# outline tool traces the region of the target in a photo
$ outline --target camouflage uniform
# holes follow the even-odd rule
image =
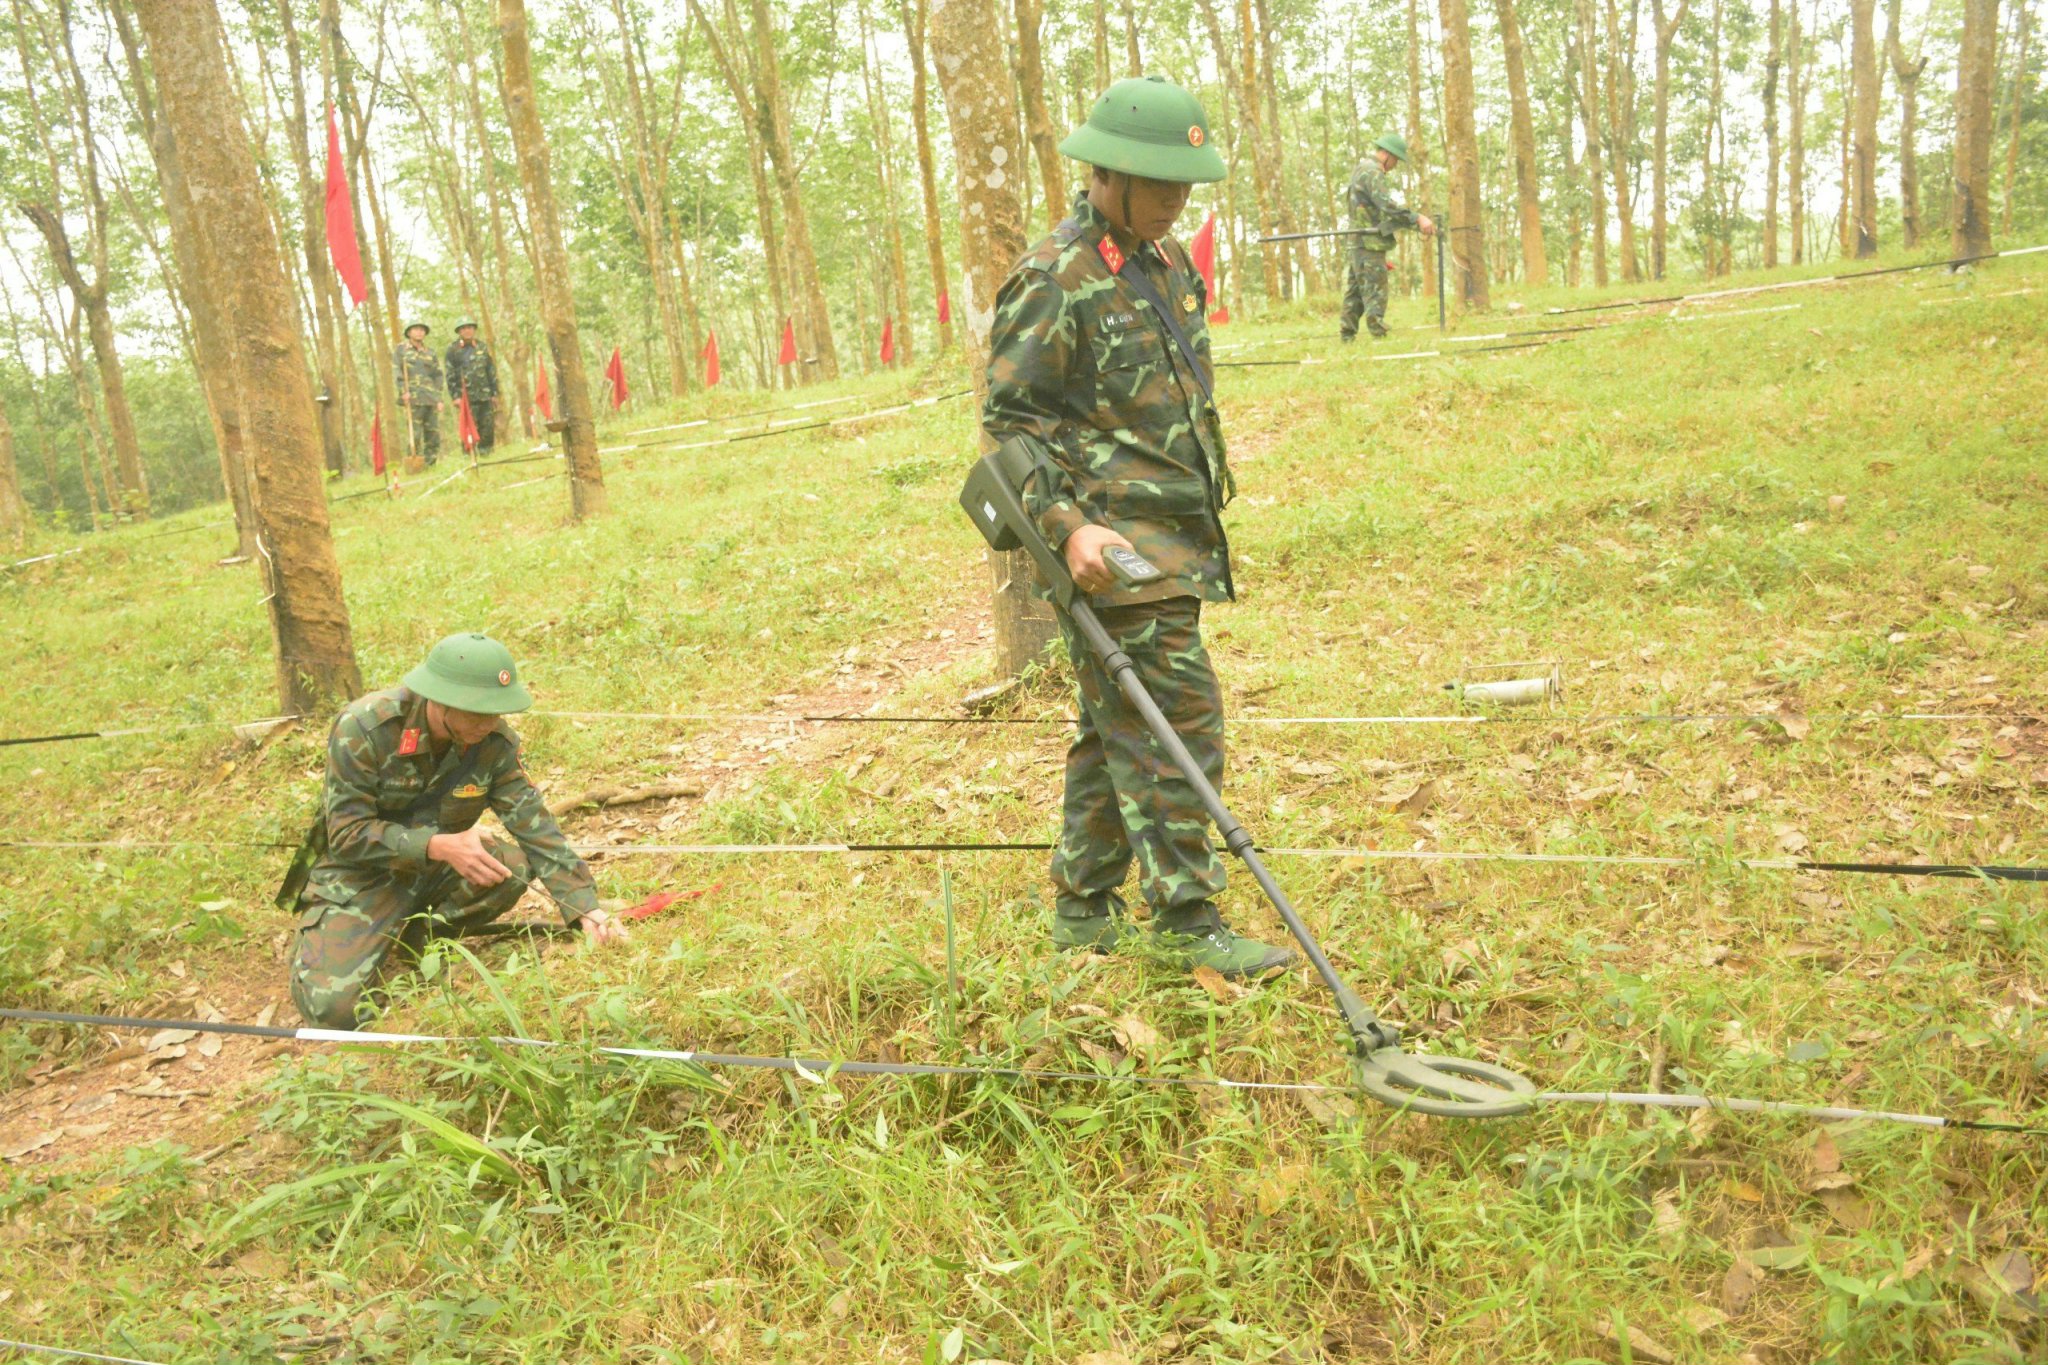
[[[997,297],[983,426],[993,440],[1022,436],[1040,453],[1040,468],[1025,491],[1026,505],[1056,549],[1083,523],[1106,524],[1164,572],[1160,581],[1137,589],[1120,584],[1089,599],[1213,784],[1222,785],[1223,741],[1222,697],[1198,631],[1201,603],[1234,599],[1228,548],[1219,513],[1234,492],[1218,416],[1166,329],[1128,283],[1115,278],[1102,245],[1110,222],[1084,198],[1065,222],[1021,259]],[[1225,876],[1196,795],[1091,651],[1062,618],[1080,690],[1080,723],[1068,753],[1063,832],[1050,866],[1060,913],[1079,918],[1119,904],[1115,894],[1136,851],[1145,900],[1161,920],[1201,909],[1224,888]],[[1144,272],[1179,318],[1206,372],[1209,363],[1205,287],[1179,243],[1170,238],[1157,246],[1115,239],[1107,253]]]
[[[377,988],[392,973],[394,952],[409,958],[431,936],[460,932],[495,919],[519,900],[529,879],[541,882],[571,923],[598,906],[588,865],[575,855],[521,766],[518,737],[504,723],[477,747],[471,769],[445,791],[436,808],[407,816],[408,809],[457,772],[464,755],[452,745],[435,754],[422,698],[402,687],[372,693],[346,706],[332,729],[322,804],[278,902],[300,916],[288,989],[303,1018],[317,1027],[352,1029],[368,1014]],[[494,888],[474,886],[449,867],[426,858],[430,837],[471,828],[488,806],[515,842],[487,838],[489,851],[515,875]]]
[[[466,390],[479,438],[478,453],[488,453],[494,447],[494,408],[499,391],[494,359],[485,341],[465,342],[459,338],[446,349],[445,361],[447,391],[451,400],[458,399]]]
[[[1355,175],[1347,191],[1351,228],[1364,230],[1362,235],[1352,236],[1349,270],[1339,335],[1346,341],[1355,337],[1361,314],[1374,337],[1387,335],[1384,319],[1388,301],[1386,255],[1395,246],[1394,231],[1418,226],[1417,214],[1400,203],[1378,161],[1369,158]]]
[[[442,366],[430,348],[423,345],[416,347],[408,340],[400,343],[394,355],[394,373],[400,403],[410,410],[415,453],[430,465],[437,462],[439,450],[438,410],[442,401],[443,379]]]

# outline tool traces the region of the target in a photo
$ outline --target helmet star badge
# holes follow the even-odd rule
[[[498,674],[498,680],[501,686],[509,686],[512,681],[512,676],[509,669],[501,669]]]
[[[1205,138],[1204,130],[1198,125],[1191,125],[1188,130],[1187,136],[1190,146],[1199,148],[1204,144]]]

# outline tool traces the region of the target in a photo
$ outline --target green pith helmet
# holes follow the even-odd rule
[[[1176,183],[1209,183],[1223,180],[1227,173],[1223,160],[1209,142],[1209,123],[1200,102],[1189,92],[1163,78],[1154,76],[1119,80],[1099,97],[1083,126],[1070,134],[1059,146],[1061,154],[1102,169]]]
[[[1376,140],[1374,147],[1387,152],[1398,160],[1405,163],[1408,158],[1408,148],[1404,137],[1397,133],[1386,133]]]
[[[459,333],[466,329],[476,329],[479,325],[473,321],[465,321],[457,324],[455,330]]]
[[[423,333],[430,333],[431,329],[429,325],[422,322],[415,322],[404,328],[404,336],[410,338],[415,331]]]
[[[403,685],[417,695],[459,710],[481,714],[498,715],[524,711],[532,706],[532,698],[521,683],[510,652],[503,645],[480,633],[459,633],[448,636],[434,646],[425,660],[402,679]]]

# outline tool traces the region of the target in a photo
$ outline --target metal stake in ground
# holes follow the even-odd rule
[[[1019,491],[1033,469],[1029,450],[1012,440],[976,463],[960,496],[961,505],[992,547],[1000,551],[1027,549],[1052,589],[1055,598],[1125,693],[1165,751],[1191,785],[1228,849],[1242,860],[1334,998],[1353,1040],[1355,1073],[1361,1087],[1383,1103],[1428,1114],[1475,1118],[1498,1117],[1527,1112],[1535,1102],[1535,1086],[1527,1079],[1494,1064],[1460,1058],[1411,1054],[1399,1048],[1399,1026],[1379,1020],[1343,980],[1256,853],[1254,837],[1233,818],[1180,738],[1138,678],[1133,663],[1101,625],[1084,593],[1078,592],[1062,556],[1047,543],[1022,504]],[[1113,546],[1104,557],[1127,583],[1156,581],[1161,572],[1134,552]]]

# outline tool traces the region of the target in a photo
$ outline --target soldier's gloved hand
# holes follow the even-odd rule
[[[1078,587],[1090,594],[1107,592],[1119,581],[1104,561],[1103,552],[1106,547],[1119,546],[1136,551],[1124,536],[1107,527],[1089,523],[1074,531],[1064,543],[1062,550],[1067,566]]]
[[[1435,231],[1436,226],[1434,221],[1428,214],[1418,214],[1418,228],[1425,236],[1432,235]]]
[[[591,911],[580,918],[577,922],[583,931],[586,941],[596,946],[627,943],[630,937],[627,925],[601,909]]]
[[[433,835],[429,842],[426,854],[430,860],[449,865],[469,882],[479,886],[495,886],[511,875],[510,870],[495,858],[484,845],[480,830],[474,826],[460,833]]]

